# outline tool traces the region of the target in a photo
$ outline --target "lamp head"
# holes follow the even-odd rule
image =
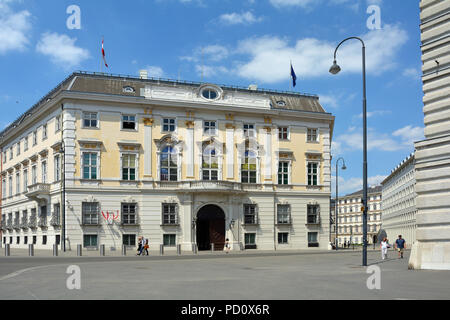
[[[336,60],[334,60],[333,64],[330,69],[329,72],[334,75],[338,74],[341,70],[340,66],[338,65]]]
[[[347,168],[345,164],[344,164],[342,168],[342,170],[346,170]]]

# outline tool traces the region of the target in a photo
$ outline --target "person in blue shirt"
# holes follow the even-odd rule
[[[405,250],[406,248],[406,241],[401,237],[403,236],[399,235],[397,241],[396,239],[395,245],[398,251],[399,258],[403,259],[404,248]]]

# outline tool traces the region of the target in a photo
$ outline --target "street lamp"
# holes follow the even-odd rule
[[[347,169],[344,158],[340,157],[342,158],[337,159],[336,164],[336,190],[335,209],[335,234],[336,250],[338,250],[338,206],[339,202],[338,195],[338,163],[341,159],[343,163],[342,170],[346,170]]]
[[[363,84],[363,266],[367,266],[367,189],[368,191],[367,184],[367,110],[366,87],[366,70],[365,45],[364,41],[360,38],[356,37],[349,37],[341,42],[336,48],[334,55],[334,61],[332,66],[329,71],[334,75],[338,74],[341,70],[340,66],[337,63],[336,55],[339,48],[342,44],[348,40],[352,39],[359,40],[362,44],[362,62]]]

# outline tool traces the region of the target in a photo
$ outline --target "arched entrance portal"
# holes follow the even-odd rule
[[[199,210],[197,215],[196,236],[199,251],[200,250],[211,250],[211,244],[214,244],[214,250],[218,251],[223,250],[225,241],[225,221],[226,219],[225,214],[221,208],[215,205],[208,205]]]

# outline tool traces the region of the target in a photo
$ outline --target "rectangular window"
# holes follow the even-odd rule
[[[278,128],[279,140],[288,140],[289,138],[289,128],[287,127],[280,127]]]
[[[13,183],[12,179],[13,180],[12,176],[9,176],[9,196],[12,197],[13,195]]]
[[[3,163],[6,163],[7,161],[7,154],[6,150],[3,154]]]
[[[20,140],[17,144],[17,148],[16,155],[19,156],[21,152],[21,143]]]
[[[217,122],[215,121],[205,121],[204,124],[204,134],[206,135],[210,135],[212,136],[217,134]]]
[[[43,125],[43,129],[42,140],[43,140],[47,139],[48,135],[47,137],[47,124],[45,124]]]
[[[17,236],[17,239],[16,244],[19,245],[20,243],[20,236]]]
[[[10,156],[9,160],[12,160],[13,158],[13,149],[11,146],[10,151]]]
[[[316,232],[309,232],[308,235],[308,247],[319,247],[318,238],[318,233]]]
[[[136,208],[136,204],[122,204],[122,223],[125,225],[133,225],[137,224],[137,219],[136,212],[137,214]]]
[[[135,130],[137,129],[136,116],[130,115],[122,115],[122,129],[129,130]]]
[[[6,179],[2,179],[2,197],[4,200],[7,196],[6,191],[7,190],[6,187]]]
[[[307,131],[307,142],[318,142],[318,129],[310,129],[310,127]]]
[[[43,245],[47,245],[47,236],[45,235],[43,235],[42,243]]]
[[[175,225],[178,223],[177,214],[177,204],[163,204],[163,225]]]
[[[279,162],[278,177],[278,184],[281,185],[288,185],[289,183],[289,162]]]
[[[84,248],[96,248],[98,245],[98,236],[96,235],[84,235],[83,238],[83,244]]]
[[[20,194],[20,173],[16,173],[16,195]]]
[[[125,234],[123,236],[123,245],[126,246],[136,246],[136,235],[132,234],[134,235],[128,234],[129,235]]]
[[[174,132],[176,129],[176,121],[177,120],[173,119],[165,118],[167,119],[163,119],[163,132]]]
[[[54,180],[55,182],[60,181],[61,175],[61,169],[60,156],[58,155],[57,154],[54,158]]]
[[[53,209],[54,208],[53,212],[52,223],[53,226],[60,226],[60,204],[59,203],[54,205]]]
[[[31,244],[36,245],[37,243],[37,236],[33,236],[33,243]]]
[[[122,157],[122,180],[131,181],[135,181],[136,179],[136,155],[134,154],[124,154]]]
[[[32,185],[36,185],[37,183],[37,167],[38,166],[34,165],[32,167]]]
[[[24,151],[25,153],[28,149],[29,148],[28,143],[28,137],[27,135],[24,139]]]
[[[252,204],[244,204],[244,224],[247,225],[254,225],[258,224],[257,218],[256,205]]]
[[[84,112],[83,115],[83,127],[86,128],[97,128],[98,126],[98,113],[86,112]]]
[[[41,164],[42,179],[42,183],[45,184],[47,183],[47,162],[45,161],[44,160]]]
[[[60,235],[56,235],[55,239],[55,243],[56,245],[60,245],[61,241],[61,236]]]
[[[47,226],[47,206],[41,206],[40,209],[39,226]]]
[[[319,224],[320,222],[320,206],[316,205],[308,205],[307,208],[307,223],[310,224]]]
[[[99,204],[97,203],[82,203],[82,224],[85,225],[98,225],[99,223]]]
[[[318,184],[318,163],[314,162],[309,162],[308,165],[308,186],[317,186]]]
[[[256,233],[246,233],[244,237],[245,245],[245,249],[256,249]]]
[[[60,131],[61,127],[61,116],[59,115],[55,117],[55,132],[56,132]]]
[[[97,162],[98,154],[96,153],[83,153],[83,179],[92,180],[96,180],[97,178]]]
[[[174,234],[166,234],[163,236],[163,240],[164,246],[171,247],[175,247],[176,245],[176,235]]]
[[[244,124],[243,128],[244,130],[244,136],[247,137],[256,137],[255,130],[255,125],[253,124]]]
[[[288,239],[289,233],[278,233],[278,244],[288,244]]]
[[[290,224],[291,222],[291,209],[290,205],[278,205],[277,208],[277,223],[280,224]]]
[[[34,131],[33,134],[33,146],[36,146],[37,144],[37,131]]]
[[[28,236],[24,236],[24,244],[27,245],[28,243]]]

